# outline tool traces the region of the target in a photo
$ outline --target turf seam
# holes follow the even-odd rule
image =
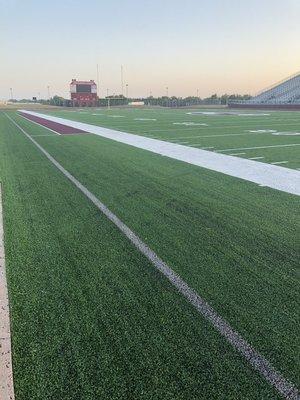
[[[14,395],[13,374],[12,367],[11,344],[10,317],[8,292],[7,285],[5,261],[4,238],[3,218],[2,195],[2,186],[0,181],[0,400],[14,400]]]
[[[112,212],[92,193],[71,174],[57,161],[37,142],[12,118],[8,114],[4,113],[9,120],[40,150],[55,167],[59,170],[89,199],[132,243],[169,281],[197,310],[200,314],[210,322],[215,328],[250,364],[254,369],[278,391],[285,399],[294,400],[300,399],[298,389],[292,383],[287,380],[272,366],[268,360],[257,351],[237,332],[230,326],[228,322],[224,319],[203,299],[177,274],[150,248],[125,224]]]

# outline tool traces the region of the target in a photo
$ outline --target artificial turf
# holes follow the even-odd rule
[[[99,110],[87,109],[82,111],[66,110],[48,112],[52,115],[128,132],[183,144],[189,146],[201,148],[209,147],[211,151],[219,151],[227,154],[244,152],[238,157],[262,157],[259,162],[273,162],[288,161],[280,166],[291,168],[300,168],[300,112],[276,111],[250,111],[246,112],[240,111],[232,111],[224,109],[208,110],[202,110],[206,112],[214,112],[218,114],[188,114],[200,111],[196,109],[161,109],[143,108],[141,109],[103,109]],[[204,125],[177,125],[185,122]],[[272,147],[260,148],[267,146],[280,146],[283,145],[291,145],[291,147]],[[225,112],[233,112],[237,115],[221,115]],[[269,130],[277,132],[263,132],[263,130]],[[279,131],[286,134],[277,135]],[[233,150],[241,148],[245,150]],[[261,131],[255,133],[250,131]],[[249,116],[243,115],[249,113]]]
[[[299,202],[297,197],[186,164],[92,135],[72,137],[35,137],[46,149],[132,228],[166,261],[224,316],[231,324],[289,378],[296,382],[299,375],[297,343],[299,295],[297,274],[298,244],[297,237],[299,218]],[[18,122],[33,132],[37,129],[46,129],[32,126],[30,122],[18,118]]]
[[[185,301],[121,235],[43,156],[6,117],[1,116],[0,174],[4,190],[5,240],[13,329],[13,354],[17,399],[93,399],[98,398],[121,399],[133,398],[142,399],[247,399],[276,398],[276,394]],[[296,382],[297,372],[295,361],[297,333],[296,320],[296,218],[296,199],[291,196],[158,156],[95,136],[59,137],[12,114],[14,118],[72,173],[114,211],[195,288],[288,378]]]

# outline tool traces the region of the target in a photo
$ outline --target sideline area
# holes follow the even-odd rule
[[[10,320],[7,284],[5,263],[4,240],[3,220],[2,199],[2,186],[0,182],[0,400],[14,400],[13,372],[12,369],[11,342]]]

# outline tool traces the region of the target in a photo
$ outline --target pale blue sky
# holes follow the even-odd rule
[[[51,93],[68,96],[70,78],[87,79],[96,79],[96,63],[100,65],[100,94],[105,95],[107,87],[113,93],[120,93],[120,65],[124,64],[124,80],[129,86],[129,96],[148,96],[150,89],[155,96],[165,94],[165,87],[169,86],[169,94],[183,96],[199,93],[201,97],[216,93],[248,92],[253,93],[287,76],[300,70],[300,0],[122,0],[0,0],[0,99],[7,99],[12,86],[15,98],[36,96],[39,91],[44,98],[49,84]]]

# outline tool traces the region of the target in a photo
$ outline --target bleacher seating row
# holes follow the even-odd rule
[[[300,73],[298,73],[276,84],[269,88],[265,89],[249,100],[241,102],[239,103],[248,104],[274,105],[283,104],[300,104]]]

